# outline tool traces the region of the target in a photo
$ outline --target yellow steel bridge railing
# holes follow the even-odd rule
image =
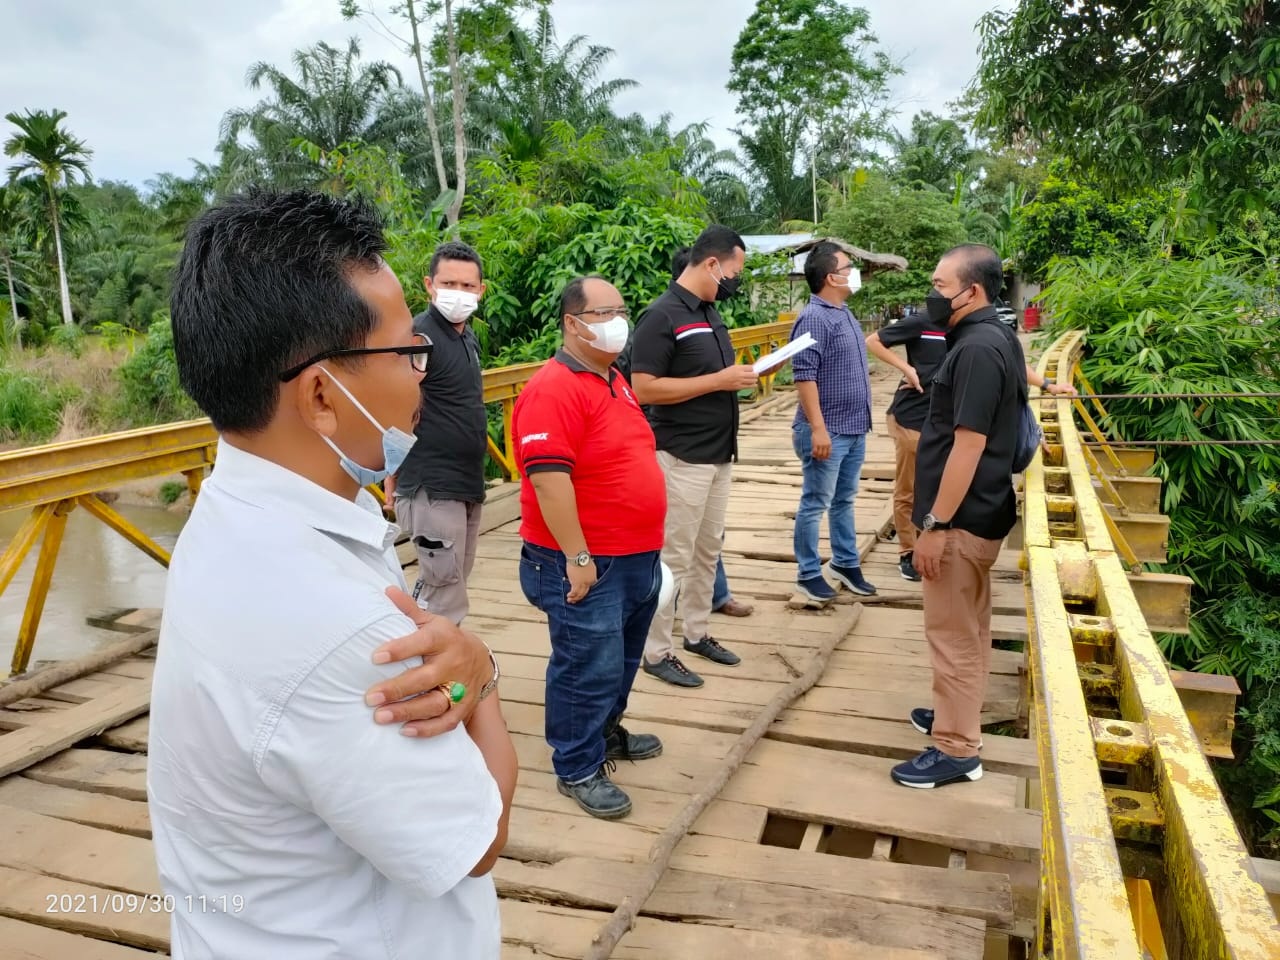
[[[1140,560],[1156,551],[1149,532],[1162,524],[1141,508],[1152,506],[1150,478],[1130,477],[1151,462],[1140,456],[1127,462],[1109,447],[1092,417],[1084,416],[1097,450],[1083,444],[1072,411],[1087,413],[1078,400],[1037,400],[1048,449],[1026,472],[1023,526],[1029,630],[1028,669],[1032,689],[1030,726],[1039,758],[1043,822],[1037,956],[1063,960],[1138,960],[1171,957],[1273,960],[1280,957],[1280,927],[1223,798],[1192,725],[1139,602],[1146,576],[1161,578],[1147,600],[1168,618],[1168,604],[1161,602],[1178,578],[1142,573]],[[1055,342],[1040,363],[1062,383],[1074,380],[1084,334],[1072,331]],[[1128,479],[1140,509],[1121,510]],[[1129,535],[1118,521],[1132,519],[1141,536]]]
[[[10,665],[14,674],[24,672],[29,662],[70,511],[81,506],[164,566],[170,562],[169,552],[95,495],[119,484],[144,478],[183,474],[194,495],[214,460],[218,435],[207,420],[195,420],[0,453],[0,512],[28,509],[30,513],[0,556],[0,595],[4,592],[37,542],[41,548]],[[502,404],[502,443],[488,439],[488,453],[509,480],[516,475],[510,423],[517,395],[542,363],[527,363],[483,371],[484,402]],[[791,323],[784,321],[735,329],[729,333],[738,358],[746,363],[787,342]],[[762,378],[760,391],[766,394],[771,391],[774,375]]]

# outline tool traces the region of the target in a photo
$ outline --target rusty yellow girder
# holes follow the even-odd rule
[[[1184,680],[1179,691],[1153,638],[1137,595],[1184,602],[1182,578],[1134,571],[1135,561],[1162,551],[1167,522],[1152,516],[1160,495],[1150,478],[1124,485],[1151,465],[1150,451],[1110,449],[1092,417],[1086,420],[1093,443],[1086,447],[1072,417],[1083,406],[1066,398],[1037,401],[1050,449],[1027,470],[1023,519],[1028,589],[1028,670],[1035,697],[1031,710],[1041,772],[1045,846],[1042,856],[1038,955],[1061,960],[1138,960],[1143,957],[1233,958],[1251,960],[1280,957],[1280,923],[1252,872],[1249,857],[1204,755],[1229,746],[1229,719],[1222,715],[1226,688]],[[1069,382],[1082,347],[1083,334],[1073,331],[1054,343],[1041,362],[1041,368]],[[1220,734],[1202,744],[1180,697],[1191,697],[1202,723]],[[1126,875],[1127,866],[1156,864],[1153,875]],[[1121,488],[1141,499],[1129,504]],[[1137,515],[1146,525],[1124,523]]]
[[[42,544],[12,660],[12,672],[19,673],[27,668],[57,558],[67,514],[79,505],[166,567],[170,554],[95,494],[128,481],[183,473],[193,497],[214,461],[218,436],[208,420],[195,420],[0,453],[0,512],[24,509],[32,511],[0,557],[0,594],[5,589],[37,541]],[[483,401],[503,404],[503,437],[501,445],[488,438],[488,452],[509,480],[516,476],[511,425],[515,399],[542,363],[528,363],[486,370],[483,374]],[[730,330],[730,336],[736,355],[745,363],[787,341],[792,322],[781,318],[778,322]],[[774,377],[763,378],[762,391],[768,393]],[[381,500],[382,490],[373,490]]]

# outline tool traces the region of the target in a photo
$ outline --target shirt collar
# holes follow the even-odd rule
[[[220,438],[211,482],[238,499],[271,513],[287,514],[303,524],[316,530],[382,550],[393,546],[401,528],[385,520],[373,495],[361,488],[354,500],[347,500],[293,471],[243,450]]]
[[[607,379],[594,370],[584,364],[561,346],[554,355],[555,360],[576,373],[586,373],[604,381],[611,385],[617,372],[614,367],[610,366]]]
[[[674,293],[677,298],[691,310],[700,310],[707,306],[707,301],[705,301],[675,281],[673,280],[668,287],[668,291]]]
[[[963,329],[989,320],[994,320],[998,316],[994,306],[988,304],[973,311],[948,330],[947,337],[952,338],[958,336]]]
[[[431,304],[427,312],[428,318],[432,320],[437,328],[446,336],[456,339],[462,339],[468,328],[466,324],[464,324],[461,331],[455,328],[453,324],[445,318],[443,314],[438,310],[434,304]]]
[[[835,310],[843,312],[848,310],[847,304],[834,304],[826,300],[817,294],[811,294],[809,304],[823,307],[830,310]]]

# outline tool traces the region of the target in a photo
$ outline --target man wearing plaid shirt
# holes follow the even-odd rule
[[[870,387],[866,349],[860,325],[845,302],[860,287],[860,278],[847,253],[837,243],[822,241],[809,250],[804,273],[812,295],[790,333],[793,340],[808,332],[816,343],[795,356],[792,365],[800,401],[793,426],[793,445],[803,467],[803,488],[795,522],[794,547],[798,565],[797,588],[805,598],[824,603],[834,599],[836,592],[823,576],[819,548],[819,528],[823,514],[828,512],[832,559],[827,569],[833,579],[858,595],[873,595],[877,589],[863,577],[857,548],[854,503],[865,453],[865,436],[871,429]]]

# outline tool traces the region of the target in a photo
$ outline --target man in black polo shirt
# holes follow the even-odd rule
[[[738,425],[737,391],[754,386],[757,378],[751,365],[737,365],[727,330],[713,303],[736,293],[745,260],[745,244],[740,236],[724,226],[708,226],[694,242],[686,268],[637,321],[632,343],[631,380],[638,401],[647,406],[666,483],[668,503],[662,559],[672,571],[678,596],[655,614],[646,644],[642,666],[646,673],[677,686],[696,687],[704,682],[674,655],[672,635],[677,601],[684,621],[684,650],[724,665],[736,665],[740,659],[713,639],[708,632],[717,559],[721,549]]]
[[[396,476],[387,480],[388,502],[394,497],[396,520],[412,536],[419,560],[418,600],[425,601],[428,611],[460,624],[469,609],[466,582],[474,565],[482,504],[485,497],[484,466],[487,432],[478,341],[468,322],[485,290],[480,256],[470,247],[460,242],[445,242],[435,249],[424,285],[431,298],[431,308],[414,318],[414,331],[428,335],[434,345],[431,368],[421,383],[423,405],[415,432],[418,439]]]
[[[893,768],[892,778],[901,785],[926,788],[982,777],[980,718],[991,654],[991,600],[989,571],[1017,517],[1012,477],[1021,406],[1027,402],[1028,389],[1025,360],[1017,337],[1000,322],[992,303],[1002,286],[1002,264],[994,249],[968,243],[948,251],[936,267],[926,304],[931,321],[947,329],[948,353],[933,376],[930,406],[918,448],[913,519],[920,532],[912,561],[923,577],[924,620],[933,674],[933,709],[916,708],[909,717],[915,728],[932,736],[935,744],[916,757]]]
[[[893,516],[899,551],[900,575],[909,582],[921,579],[912,562],[916,530],[912,520],[917,449],[929,408],[931,379],[947,353],[945,325],[934,324],[926,312],[917,311],[906,314],[897,322],[871,334],[866,339],[867,350],[877,358],[902,372],[903,377],[895,393],[887,414],[887,427],[895,447],[895,469],[893,499]],[[898,345],[905,345],[905,359],[889,348]]]

